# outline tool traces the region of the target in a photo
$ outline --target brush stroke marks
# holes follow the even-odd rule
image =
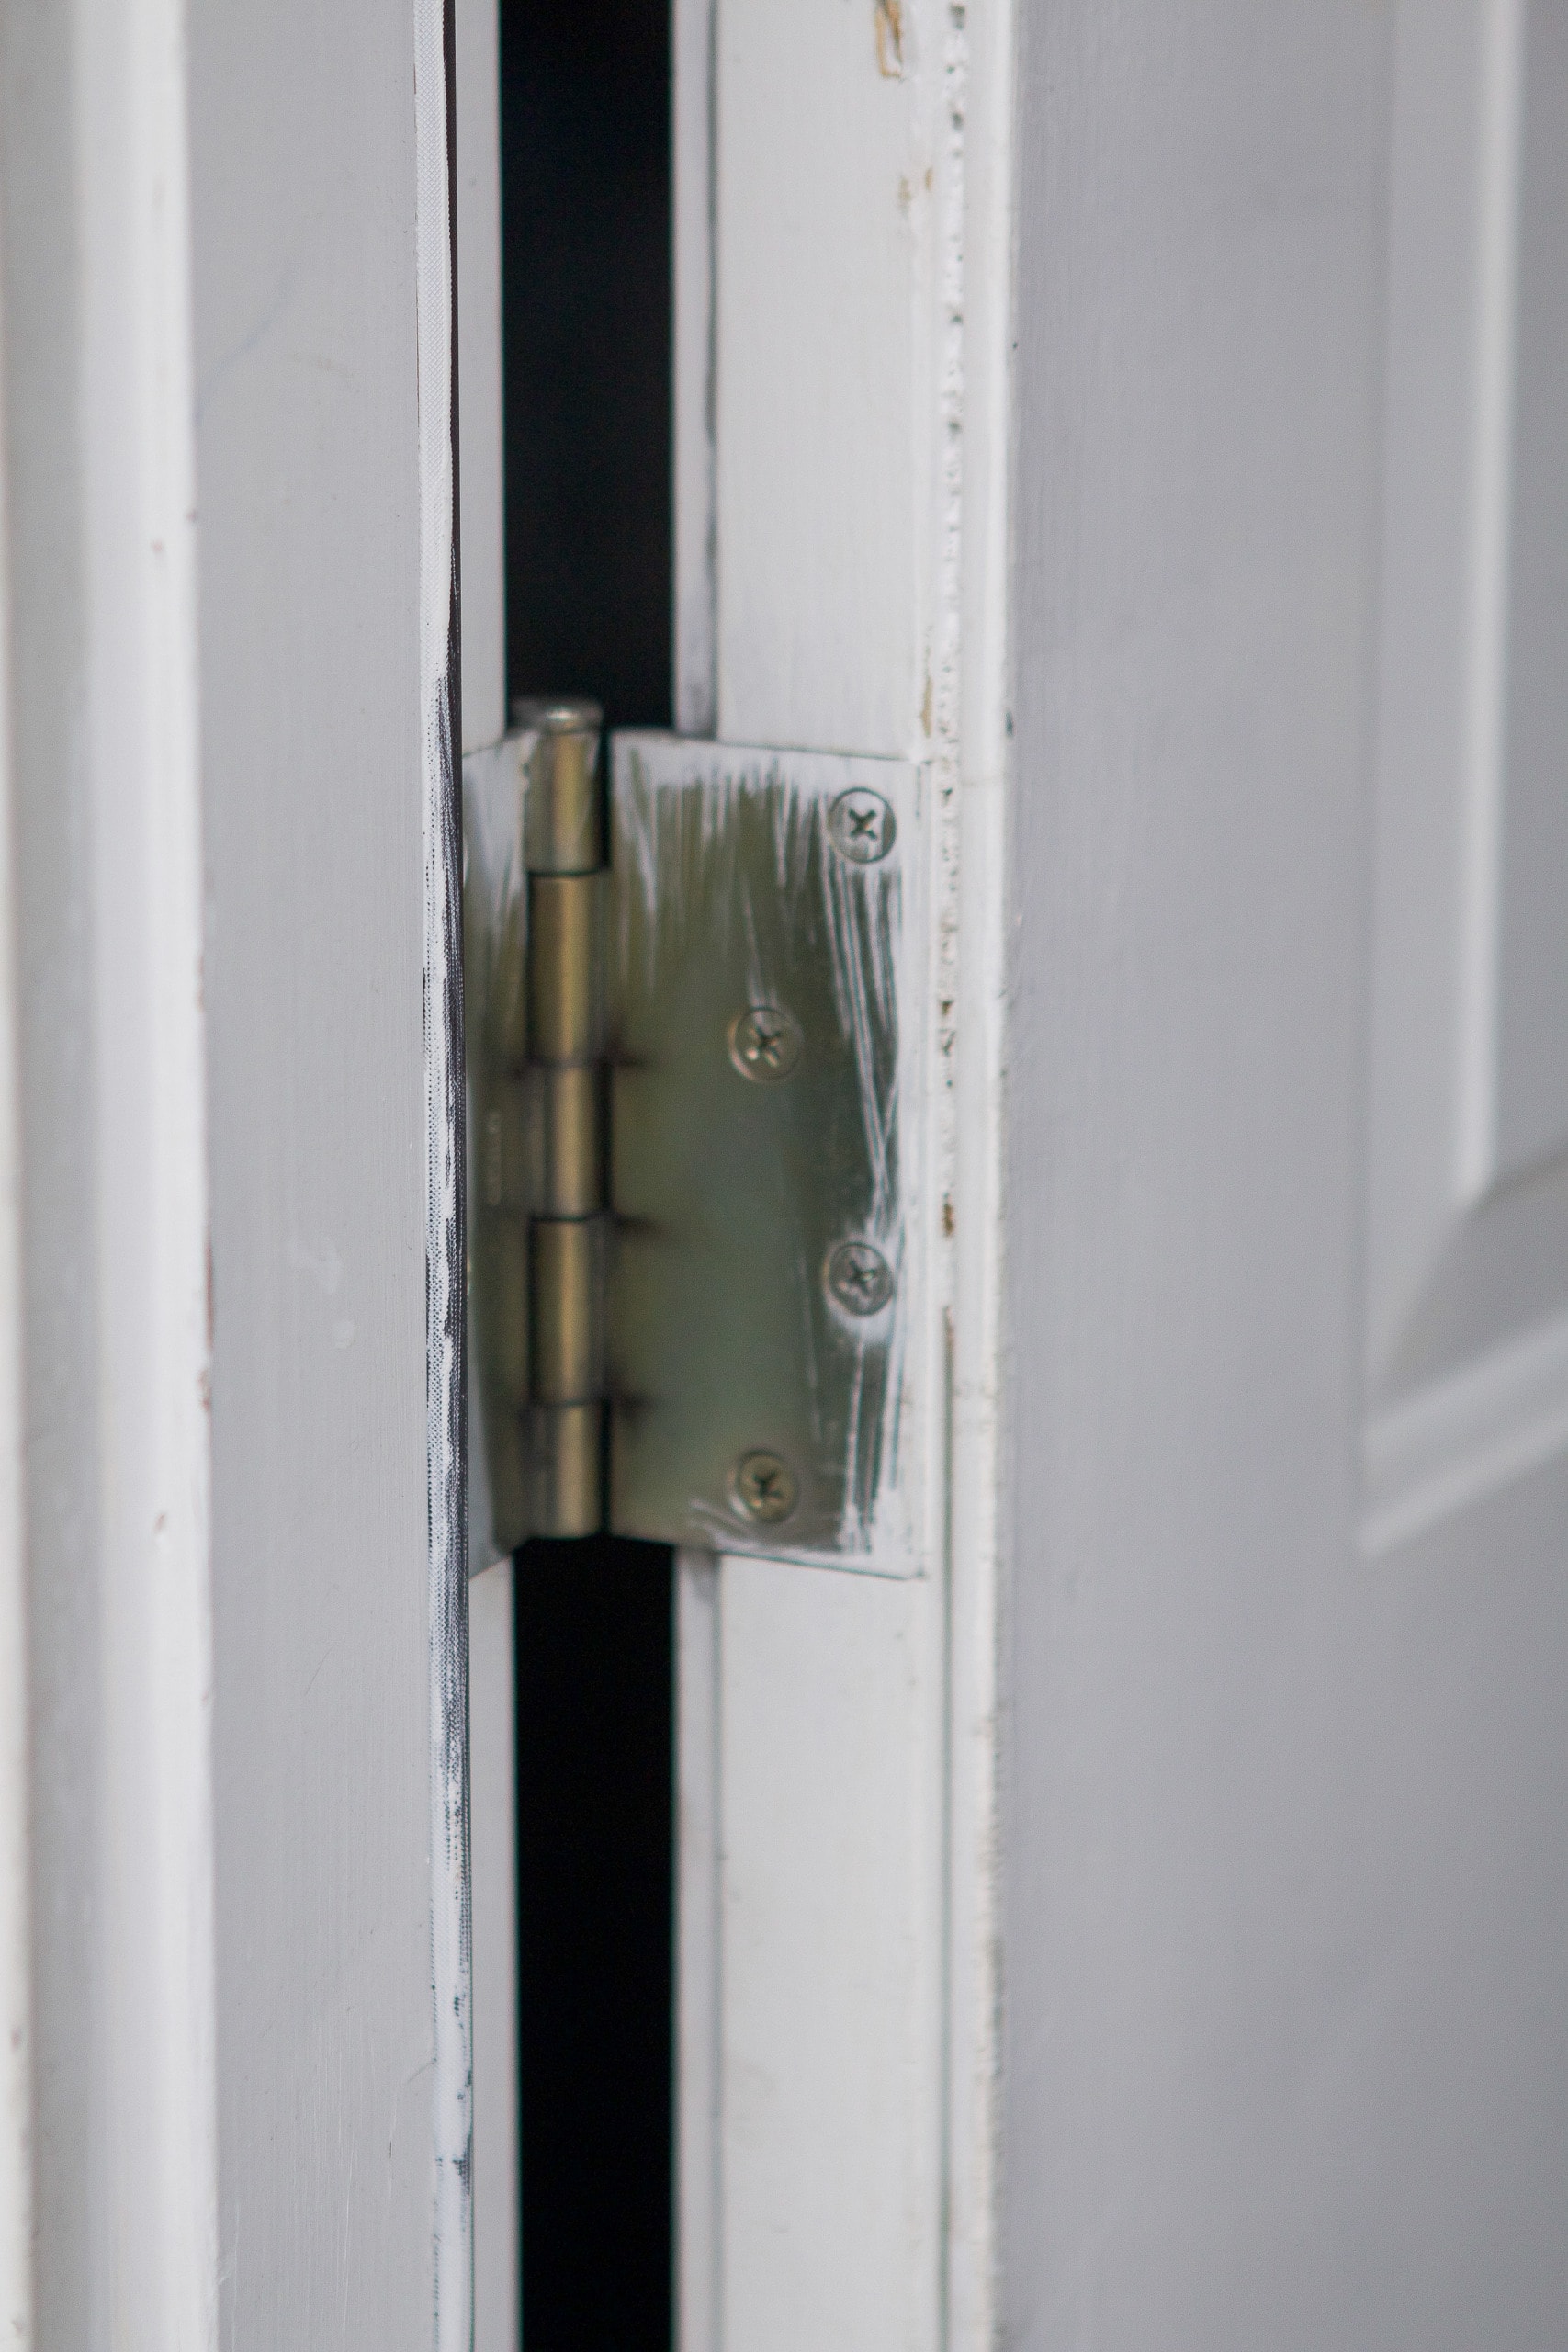
[[[919,980],[919,770],[902,762],[713,746],[641,733],[614,739],[611,1023],[614,1253],[610,1296],[613,1525],[662,1540],[908,1574],[919,1556],[905,1436],[911,1395],[922,1385],[909,1345],[919,1253],[908,1246],[919,1170],[899,1103],[911,1098],[924,1025]],[[772,1008],[800,1029],[799,1062],[780,1083],[747,1085],[728,1046],[738,1017]],[[798,1484],[798,1501],[786,1519],[755,1525],[736,1499],[735,1464],[757,1450],[780,1456]],[[892,1273],[892,1294],[874,1314],[852,1315],[833,1296],[826,1270],[845,1242],[874,1249]],[[863,859],[834,845],[832,811],[852,791],[887,813],[884,854]]]

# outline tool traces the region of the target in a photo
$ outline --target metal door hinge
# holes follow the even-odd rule
[[[922,771],[900,761],[747,750],[639,732],[614,736],[609,780],[600,779],[600,713],[589,703],[519,705],[516,733],[465,763],[465,905],[470,1135],[470,1302],[474,1509],[479,1550],[489,1556],[533,1534],[580,1535],[594,1530],[906,1572],[919,1561],[911,1454],[929,1394],[919,1347],[919,992],[914,982]]]

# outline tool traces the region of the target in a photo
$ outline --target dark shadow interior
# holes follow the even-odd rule
[[[511,693],[585,694],[603,703],[608,724],[669,724],[671,673],[671,258],[669,0],[501,0],[508,675]]]
[[[671,2343],[671,1555],[663,1548],[608,1538],[528,1544],[519,1556],[516,1591],[518,1724],[524,2341],[529,2352],[660,2352]]]
[[[524,2341],[532,2352],[660,2352],[671,2341],[672,1561],[667,1549],[604,1538],[527,1545],[517,1558],[517,1651]],[[602,702],[608,724],[670,724],[671,654],[670,57],[667,0],[501,0],[508,679],[510,694],[582,694]]]

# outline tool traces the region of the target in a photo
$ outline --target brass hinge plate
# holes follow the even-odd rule
[[[587,1263],[602,1267],[604,1510],[614,1531],[663,1541],[903,1574],[919,1566],[917,1430],[922,1408],[919,1151],[924,1024],[920,947],[924,770],[899,761],[739,748],[646,732],[612,738],[602,930],[605,1201]],[[528,1395],[529,1320],[548,1313],[539,1233],[524,1229],[527,1205],[502,1162],[538,1168],[548,1157],[538,1105],[567,1084],[513,1035],[505,1072],[496,1069],[497,1006],[525,998],[529,759],[513,740],[465,763],[474,1361],[478,1381],[473,1502],[480,1552],[559,1524],[549,1427]],[[522,1123],[508,1162],[505,1118]]]

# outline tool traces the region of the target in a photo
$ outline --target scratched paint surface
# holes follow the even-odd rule
[[[527,902],[523,835],[524,796],[515,737],[468,757],[463,763],[464,956],[468,1120],[473,1141],[468,1170],[469,1567],[476,1573],[507,1554],[528,1532],[517,1405],[526,1390],[527,1313],[525,1237],[521,1220],[504,1200],[502,1114],[494,1107],[511,1091],[508,1081],[526,1057],[525,985]]]
[[[612,1253],[610,1265],[611,1522],[617,1532],[905,1575],[920,1564],[912,1434],[921,1394],[918,1353],[919,1159],[899,1103],[918,1097],[922,997],[913,962],[921,840],[922,771],[895,760],[741,750],[644,733],[614,739],[609,945]],[[525,916],[521,781],[511,741],[464,763],[469,1094],[488,1102],[492,1072],[518,1057]],[[472,1203],[472,1563],[483,1566],[516,1532],[514,1404],[526,1352],[526,1288],[503,1185],[487,1186],[486,1118],[480,1114]],[[795,1057],[785,1078],[748,1077],[739,1026],[754,1014],[782,1024]],[[783,1518],[749,1513],[739,1465],[760,1455],[782,1464],[793,1500]]]
[[[611,1012],[613,1519],[618,1530],[664,1540],[901,1572],[912,1565],[908,1502],[899,1473],[908,1446],[909,1301],[917,1269],[907,1239],[914,1170],[898,1105],[919,1035],[907,968],[908,899],[918,869],[919,772],[901,762],[738,750],[660,736],[621,735],[614,748]],[[786,1514],[761,1521],[749,1511],[743,1464],[761,1455],[785,1466]],[[748,1071],[745,1024],[760,1015],[788,1070]]]
[[[432,1958],[434,2039],[433,2094],[434,2352],[469,2352],[472,2343],[472,2142],[470,1996],[471,1927],[468,1804],[468,1571],[465,1356],[464,1100],[459,685],[455,531],[453,272],[449,87],[452,69],[452,22],[446,0],[419,0],[414,17],[415,206],[420,445],[421,695],[424,926],[423,1002],[426,1148],[425,1289],[431,1770],[430,1794]]]

